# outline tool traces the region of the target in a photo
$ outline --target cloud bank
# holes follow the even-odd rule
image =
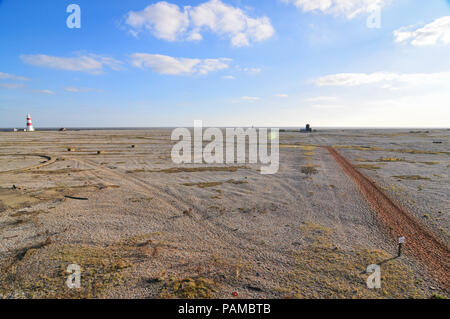
[[[414,30],[413,27],[405,27],[394,31],[393,34],[395,38],[395,42],[400,43],[408,43],[414,46],[428,46],[440,44],[445,45],[450,44],[450,16],[445,16],[440,18],[439,18],[428,24],[420,28]]]
[[[345,16],[348,19],[354,19],[357,15],[370,13],[376,9],[381,8],[389,4],[392,0],[282,0],[282,2],[289,3],[294,5],[300,8],[305,12],[314,12],[318,11],[324,13],[324,14],[341,15]]]
[[[179,58],[158,54],[136,53],[131,55],[131,64],[136,67],[143,68],[149,68],[153,71],[161,74],[172,75],[183,75],[196,74],[205,75],[211,72],[227,69],[232,59],[221,58],[219,59],[203,59]]]
[[[422,85],[436,85],[450,83],[450,72],[424,73],[405,73],[379,72],[372,73],[346,73],[334,74],[321,77],[313,81],[318,86],[346,86],[353,87],[351,86],[371,85],[375,84],[379,85],[383,88],[406,87],[410,87]]]
[[[130,29],[130,32],[135,36],[142,32],[146,31],[150,32],[157,38],[172,42],[177,40],[194,41],[199,41],[203,39],[203,33],[208,32],[229,38],[232,46],[237,47],[249,46],[252,42],[260,42],[269,39],[275,32],[270,20],[268,17],[263,17],[253,18],[247,15],[243,10],[224,3],[219,0],[211,0],[194,7],[188,6],[181,8],[177,5],[162,1],[148,6],[144,9],[140,11],[131,11],[126,16],[125,22]]]
[[[18,76],[6,73],[0,72],[0,79],[5,80],[10,80],[23,81],[27,81],[30,79],[25,77],[19,76]]]
[[[38,55],[21,55],[20,57],[22,61],[28,64],[36,66],[62,70],[85,72],[96,74],[102,73],[105,67],[108,67],[114,70],[119,69],[121,62],[109,57],[91,54],[72,58],[52,56],[40,54]]]

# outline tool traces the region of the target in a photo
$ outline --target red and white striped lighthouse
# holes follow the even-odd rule
[[[29,132],[35,131],[34,130],[32,123],[30,114],[28,114],[27,117],[27,129],[25,129]]]

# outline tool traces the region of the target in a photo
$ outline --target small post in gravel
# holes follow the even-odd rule
[[[399,237],[398,240],[398,257],[402,256],[401,255],[402,249],[402,244],[405,243],[405,237],[401,236],[403,237]]]

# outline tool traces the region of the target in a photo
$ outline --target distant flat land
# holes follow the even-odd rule
[[[260,164],[202,164],[174,165],[170,156],[172,144],[169,128],[141,130],[109,130],[53,132],[0,132],[0,298],[233,298],[233,292],[238,292],[238,298],[424,298],[448,296],[448,276],[435,275],[449,268],[450,196],[449,170],[450,164],[449,130],[322,130],[312,133],[280,132],[280,169],[276,175],[260,175]],[[406,239],[404,256],[397,258],[396,230],[403,230],[402,225],[388,225],[396,221],[381,217],[357,182],[326,148],[330,146],[366,177],[386,196],[407,212],[407,219],[417,224],[420,232],[427,232],[438,244],[440,251],[429,263],[423,253],[416,254],[416,247]],[[65,284],[67,266],[74,262],[82,267],[82,289],[68,289]],[[382,288],[371,290],[366,287],[366,266],[381,263]]]

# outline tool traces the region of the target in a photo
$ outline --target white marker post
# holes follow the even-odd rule
[[[403,237],[399,237],[398,240],[398,245],[399,243],[398,250],[398,257],[402,256],[401,255],[402,248],[402,244],[405,243],[405,237],[401,236]]]

